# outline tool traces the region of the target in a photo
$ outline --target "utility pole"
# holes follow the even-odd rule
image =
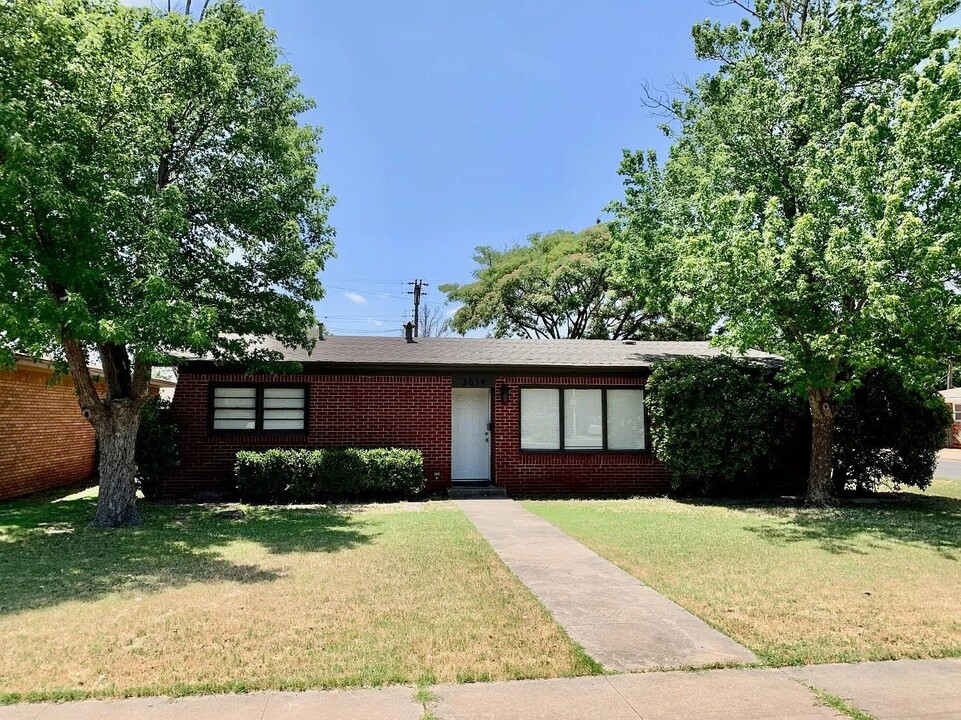
[[[414,329],[413,333],[415,338],[419,336],[419,308],[421,296],[427,294],[426,292],[422,292],[422,287],[430,284],[422,282],[419,278],[414,281],[407,284],[414,286],[412,291],[407,291],[407,294],[412,294],[414,299]]]

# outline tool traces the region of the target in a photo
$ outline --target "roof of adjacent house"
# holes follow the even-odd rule
[[[955,401],[961,403],[961,388],[956,387],[940,391],[939,392],[942,396],[947,402],[953,402]]]
[[[55,363],[52,357],[48,356],[42,356],[38,358],[33,358],[16,352],[14,355],[15,365],[23,367],[30,367],[53,371],[55,367]],[[176,387],[176,381],[158,377],[151,377],[150,386],[161,389],[171,389]],[[90,364],[88,367],[92,375],[100,375],[105,371],[98,365]]]
[[[614,369],[618,370],[646,368],[657,362],[677,357],[718,355],[724,352],[706,342],[591,340],[549,340],[470,338],[418,338],[408,343],[404,337],[329,336],[316,343],[311,352],[303,348],[289,349],[274,340],[264,341],[256,346],[279,352],[284,360],[312,364],[344,366],[399,366],[422,368],[460,368],[477,370],[506,368],[579,369]],[[748,351],[743,357],[761,362],[778,362],[778,357],[758,351]]]

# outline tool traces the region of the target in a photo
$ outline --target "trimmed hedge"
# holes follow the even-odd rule
[[[272,449],[264,451],[239,451],[236,456],[235,473],[241,501],[258,504],[269,504],[353,500],[394,500],[412,498],[424,491],[423,456],[419,450],[388,448],[360,449],[354,448],[314,449]]]

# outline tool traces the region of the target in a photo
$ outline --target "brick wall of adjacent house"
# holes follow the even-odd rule
[[[19,365],[14,372],[0,372],[0,500],[81,482],[91,477],[95,466],[95,433],[91,425],[82,417],[72,382],[68,377],[55,384],[50,384],[52,370]]]
[[[249,448],[294,447],[364,447],[387,446],[414,448],[423,451],[427,484],[437,489],[451,484],[451,414],[452,380],[450,375],[305,375],[259,376],[182,370],[172,406],[180,429],[180,468],[164,487],[168,497],[192,497],[204,491],[231,492],[234,486],[232,468],[237,450]],[[520,384],[642,386],[640,378],[529,377],[503,376],[495,380],[492,396],[492,471],[494,481],[514,494],[583,493],[617,494],[666,492],[669,478],[663,466],[650,453],[521,453],[520,448],[519,388]],[[296,435],[217,435],[208,430],[208,390],[211,382],[306,384],[310,386],[308,432]],[[510,386],[507,402],[502,401],[500,387],[505,383]]]
[[[512,494],[532,495],[565,493],[584,494],[645,494],[666,492],[669,488],[669,475],[661,462],[648,452],[547,453],[543,452],[525,453],[520,450],[520,386],[576,386],[643,387],[643,379],[636,377],[605,378],[582,377],[504,376],[496,379],[493,396],[495,438],[493,457],[496,482]],[[509,389],[506,402],[502,400],[501,386],[506,384]]]
[[[950,427],[947,440],[946,447],[951,448],[957,448],[961,447],[961,423],[957,422],[953,422]]]
[[[232,469],[237,450],[279,447],[397,447],[420,449],[424,455],[424,471],[430,485],[443,486],[449,483],[451,463],[451,380],[449,376],[397,375],[253,375],[181,372],[173,402],[173,412],[179,427],[180,465],[178,472],[164,487],[165,496],[190,497],[204,491],[232,492],[234,485]],[[208,431],[208,387],[211,382],[226,383],[274,382],[280,384],[309,384],[309,418],[307,435],[217,435]]]

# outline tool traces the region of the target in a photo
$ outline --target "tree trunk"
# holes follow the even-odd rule
[[[143,521],[136,506],[135,463],[134,456],[140,419],[139,412],[134,404],[126,402],[115,402],[90,415],[90,421],[96,429],[98,441],[99,481],[99,492],[95,517],[91,523],[91,527],[108,528],[138,525]]]
[[[810,462],[810,470],[806,500],[806,504],[819,507],[827,505],[831,498],[833,450],[833,441],[835,422],[835,410],[830,390],[822,388],[809,389],[808,395],[812,418],[812,438]]]

